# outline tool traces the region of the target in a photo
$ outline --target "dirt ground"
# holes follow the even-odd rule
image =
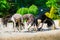
[[[48,31],[44,31],[34,32],[1,32],[0,35],[0,40],[60,40],[60,30],[52,30]]]
[[[9,26],[4,28],[0,27],[0,40],[60,40],[60,27],[58,27],[58,23],[56,23],[57,29],[55,30],[50,30],[46,29],[45,25],[46,26],[45,24],[43,28],[44,30],[43,31],[33,32],[26,32],[26,29],[24,32],[24,30],[21,32],[17,32],[19,31],[14,32],[12,26],[11,25],[13,24],[7,24],[11,26]],[[1,26],[1,25],[0,24],[0,26]],[[26,25],[26,27],[27,27],[27,26]],[[1,29],[2,29],[2,30],[1,31]]]

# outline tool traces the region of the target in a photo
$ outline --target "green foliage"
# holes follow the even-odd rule
[[[56,19],[60,19],[60,17],[58,13],[54,13],[53,17],[54,21]]]
[[[60,13],[59,9],[60,11],[59,7],[60,7],[59,3],[60,3],[58,0],[48,0],[46,3],[47,7],[52,7],[53,5],[54,9],[51,9],[50,12],[49,16],[53,19],[60,19],[59,17]]]
[[[48,7],[52,7],[52,6],[56,7],[57,3],[56,5],[56,0],[48,0],[46,3],[46,4]]]
[[[60,9],[59,7],[57,11],[59,16],[60,16]]]
[[[38,7],[42,7],[45,8],[45,7],[52,7],[53,5],[54,9],[50,10],[50,13],[48,12],[47,17],[49,15],[50,18],[52,18],[52,19],[56,19],[60,17],[60,9],[59,8],[60,8],[60,0],[33,0],[33,1],[32,0],[0,0],[0,15],[2,15],[2,16],[6,16],[6,14],[8,14],[9,11],[11,14],[15,13],[15,12],[24,15],[24,14],[31,13],[31,14],[36,15],[38,13]],[[24,8],[21,8],[21,7],[24,7]],[[58,13],[55,12],[57,11]],[[56,11],[54,11],[55,9]],[[34,4],[34,5],[31,5]],[[10,9],[12,9],[10,10]],[[17,10],[17,12],[16,11]],[[17,10],[18,9],[18,10]],[[57,10],[56,9],[57,9]],[[53,11],[52,10],[53,10]]]
[[[34,15],[36,15],[38,13],[38,9],[37,6],[33,5],[28,8],[22,8],[18,9],[16,13],[22,14],[22,15],[30,13]]]
[[[51,13],[47,12],[46,11],[45,15],[50,18],[55,20],[56,19],[60,19],[60,17],[58,13],[54,7],[52,5],[50,12]]]
[[[7,12],[10,7],[9,3],[5,0],[0,0],[0,17],[6,16],[6,14],[9,14]]]
[[[17,10],[17,14],[18,13],[22,15],[29,13],[28,12],[28,8],[21,8]]]
[[[60,19],[60,0],[57,0],[57,19]]]
[[[55,11],[55,8],[52,6],[50,10],[50,13],[47,12],[45,15],[52,19],[53,19]]]
[[[21,7],[23,6],[24,7],[28,7],[32,5],[33,4],[38,6],[38,7],[42,6],[42,7],[47,5],[45,4],[47,0],[15,0],[15,5],[16,4]],[[13,1],[14,1],[14,0],[13,0]]]
[[[10,7],[7,1],[5,0],[0,0],[0,11],[7,10],[10,8]]]
[[[29,11],[28,12],[34,15],[36,15],[38,13],[38,9],[37,6],[33,5],[29,7]]]
[[[39,7],[46,7],[46,4],[47,0],[35,0],[35,3],[33,3]]]

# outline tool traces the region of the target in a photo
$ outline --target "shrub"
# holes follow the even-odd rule
[[[17,14],[18,13],[23,15],[28,13],[28,8],[21,8],[17,10]]]
[[[5,0],[1,0],[0,3],[0,11],[7,10],[11,7],[10,6],[9,3]]]
[[[60,19],[59,13],[57,11],[53,6],[50,11],[50,13],[48,12],[45,13],[46,16],[52,19],[57,20],[55,19]]]
[[[57,11],[60,17],[60,8],[58,8]]]
[[[38,13],[38,9],[37,6],[33,5],[28,8],[22,8],[18,9],[16,13],[23,14],[21,15],[27,14],[31,14],[36,15]]]
[[[38,9],[37,6],[33,5],[32,4],[29,8],[28,13],[30,13],[34,15],[36,15],[38,13]]]

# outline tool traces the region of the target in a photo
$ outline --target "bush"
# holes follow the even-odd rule
[[[10,13],[7,13],[10,8],[10,4],[5,0],[0,0],[0,17],[4,17],[8,14]]]
[[[50,14],[49,12],[44,14],[47,14],[45,15],[52,19],[54,18],[55,14],[54,15],[55,11],[55,8],[52,6],[50,10]]]
[[[36,15],[38,13],[38,9],[37,6],[33,5],[28,8],[22,8],[18,9],[16,13],[23,14],[21,15],[27,14],[31,14]]]
[[[55,12],[55,8],[52,6],[50,10],[50,12],[49,17],[53,19],[53,17]]]
[[[33,5],[32,4],[29,8],[29,9],[28,13],[32,13],[30,14],[36,15],[38,13],[38,9],[37,6]]]
[[[50,13],[48,12],[45,13],[46,16],[50,18],[55,20],[56,19],[60,19],[60,18],[59,14],[58,14],[56,9],[53,7],[51,7]]]
[[[0,3],[0,11],[7,10],[11,7],[10,6],[9,3],[5,0],[1,0]]]
[[[17,10],[17,14],[18,13],[22,15],[29,13],[28,12],[28,8],[21,8]]]
[[[58,8],[57,11],[60,17],[60,8]]]

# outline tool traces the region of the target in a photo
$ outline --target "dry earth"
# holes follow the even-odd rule
[[[24,30],[21,32],[16,31],[16,32],[13,32],[13,28],[12,28],[12,25],[10,24],[11,25],[5,28],[2,28],[2,27],[0,28],[0,40],[60,40],[60,27],[58,27],[58,22],[56,23],[57,29],[56,30],[46,30],[45,27],[43,27],[44,28],[44,31],[38,31],[38,32],[23,32]],[[9,24],[8,24],[9,25]],[[1,26],[1,25],[0,26]],[[2,29],[2,30],[1,29]]]
[[[0,33],[0,40],[60,40],[60,30],[52,30],[50,31],[46,31],[36,32],[30,33],[32,32],[27,33],[29,32],[23,33],[25,32],[4,32]]]

